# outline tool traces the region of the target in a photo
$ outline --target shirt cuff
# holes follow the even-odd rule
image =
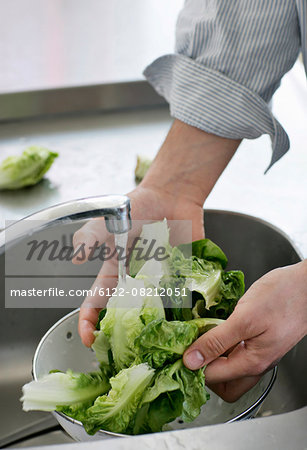
[[[254,139],[264,134],[269,134],[272,142],[272,156],[270,164],[267,170],[289,150],[289,139],[284,129],[273,115],[268,105],[259,95],[221,73],[205,66],[186,56],[177,54],[171,54],[160,57],[145,69],[144,76],[160,95],[164,97],[170,105],[170,114],[181,121],[205,131],[222,137],[234,139]]]

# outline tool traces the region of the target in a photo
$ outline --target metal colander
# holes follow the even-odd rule
[[[70,370],[88,372],[97,370],[99,366],[93,351],[83,345],[78,333],[78,318],[79,310],[75,310],[64,317],[51,327],[41,340],[34,355],[33,364],[33,376],[35,380],[55,369],[63,371]],[[185,423],[179,418],[167,425],[167,430],[197,427],[214,424],[230,422],[252,418],[256,414],[265,398],[273,386],[276,377],[277,369],[275,368],[263,376],[257,385],[235,402],[230,404],[225,402],[210,390],[210,400],[204,405],[198,418],[191,423]],[[54,415],[60,424],[73,439],[80,441],[96,440],[113,437],[122,437],[125,435],[102,430],[90,437],[83,428],[82,423],[58,412],[53,412]]]

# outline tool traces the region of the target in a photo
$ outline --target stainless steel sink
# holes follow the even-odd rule
[[[0,342],[0,447],[11,445],[15,447],[69,442],[70,438],[61,431],[51,415],[37,412],[26,413],[22,412],[19,400],[22,385],[31,379],[31,362],[36,347],[41,337],[54,322],[67,313],[69,309],[56,308],[26,309],[19,308],[11,309],[4,309],[4,259],[1,255],[0,265],[1,287]],[[299,253],[284,234],[267,223],[252,217],[230,212],[207,210],[205,214],[206,235],[222,247],[229,258],[229,269],[241,268],[245,273],[247,288],[254,281],[269,270],[297,262],[301,259]],[[306,375],[307,371],[307,342],[306,337],[282,359],[279,365],[277,380],[271,392],[258,413],[262,416],[273,415],[295,410],[307,405]]]

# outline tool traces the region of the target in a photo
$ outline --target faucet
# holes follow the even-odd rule
[[[12,245],[24,237],[33,233],[55,225],[59,223],[68,223],[76,220],[87,219],[104,216],[107,230],[111,233],[120,234],[129,231],[131,227],[130,206],[130,200],[127,196],[121,195],[105,195],[75,200],[59,204],[49,208],[42,210],[12,224],[0,233],[0,254],[4,253],[5,249]],[[33,227],[33,221],[37,221],[37,225]]]

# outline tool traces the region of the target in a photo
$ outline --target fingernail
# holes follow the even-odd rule
[[[194,350],[189,353],[186,354],[184,358],[185,365],[192,370],[195,370],[200,368],[204,365],[205,361],[204,356],[198,350]]]

